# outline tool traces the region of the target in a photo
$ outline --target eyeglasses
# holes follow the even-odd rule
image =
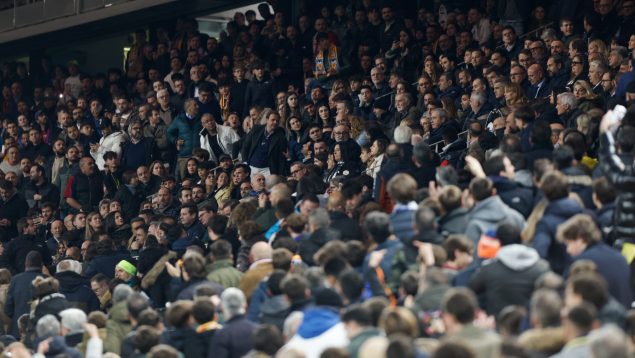
[[[333,134],[336,135],[343,135],[347,133],[348,132],[334,131]]]

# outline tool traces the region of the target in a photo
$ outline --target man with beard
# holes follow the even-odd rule
[[[562,57],[559,55],[553,55],[548,58],[547,63],[547,71],[549,75],[549,80],[551,89],[560,90],[564,90],[568,81],[568,75],[564,65]]]
[[[165,187],[161,187],[156,195],[156,210],[157,212],[165,215],[170,216],[176,219],[179,214],[179,206],[177,202],[173,198],[171,194],[169,189]]]
[[[114,196],[114,200],[121,203],[123,216],[126,223],[136,216],[139,211],[140,204],[142,200],[138,177],[134,170],[126,170],[122,176],[123,186],[122,184]]]
[[[90,212],[98,210],[99,203],[102,199],[104,195],[103,189],[104,181],[100,172],[96,169],[94,160],[90,157],[85,157],[80,160],[79,168],[79,172],[70,176],[66,185],[64,192],[64,197],[68,205],[76,211]]]
[[[60,141],[59,138],[54,145],[55,157],[52,180],[56,187],[60,189],[66,188],[67,182],[70,176],[79,170],[79,161],[80,157],[78,148],[72,147],[67,148],[65,156],[64,155],[64,148],[63,144],[60,146],[56,143]],[[60,198],[63,205],[65,204],[65,200],[62,195]],[[56,173],[55,169],[55,164],[60,165]]]
[[[23,150],[23,156],[28,158],[32,161],[34,161],[36,157],[41,156],[45,158],[45,159],[52,155],[52,152],[50,146],[42,141],[42,136],[39,130],[35,128],[29,129],[29,142],[27,146]]]
[[[161,184],[161,179],[157,176],[153,175],[149,170],[147,166],[142,165],[138,167],[136,171],[139,182],[139,186],[142,193],[144,197],[151,195],[156,192],[159,188]]]
[[[143,136],[143,124],[139,121],[133,121],[129,128],[130,140],[124,144],[121,155],[121,165],[124,170],[135,170],[142,165],[149,165],[156,157],[157,149],[153,138]]]
[[[178,111],[174,105],[170,103],[170,95],[167,89],[162,89],[157,92],[157,101],[159,105],[158,109],[159,113],[159,117],[162,119],[166,126],[170,124],[177,115]]]
[[[45,202],[54,202],[59,198],[60,192],[59,188],[58,188],[46,179],[45,175],[45,171],[43,167],[39,165],[33,165],[30,169],[30,180],[26,185],[24,189],[24,194],[27,199],[27,202],[30,208],[38,207]]]

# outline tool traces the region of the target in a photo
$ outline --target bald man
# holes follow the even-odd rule
[[[529,67],[527,72],[528,74],[528,78],[531,85],[527,91],[527,96],[530,100],[533,99],[538,99],[546,97],[550,94],[550,88],[545,76],[542,67],[538,64],[534,64]]]
[[[251,265],[239,282],[238,288],[242,290],[245,294],[247,301],[250,301],[252,295],[262,280],[270,275],[273,270],[272,257],[272,248],[268,243],[260,241],[254,244],[251,249],[250,254],[250,259]]]

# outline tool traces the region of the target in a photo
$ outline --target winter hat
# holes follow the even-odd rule
[[[129,262],[125,260],[121,260],[116,266],[116,267],[121,269],[125,272],[131,276],[135,276],[137,271],[135,266]]]

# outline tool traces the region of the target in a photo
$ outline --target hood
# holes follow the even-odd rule
[[[260,307],[260,311],[262,314],[271,315],[282,314],[286,317],[287,310],[289,309],[289,304],[286,299],[284,295],[277,295],[267,299],[262,303]]]
[[[320,335],[340,322],[340,316],[335,312],[325,308],[313,307],[315,308],[310,308],[305,311],[303,320],[298,330],[298,335],[305,339],[308,339],[316,337]]]
[[[545,210],[544,215],[550,215],[557,216],[562,218],[567,219],[577,214],[582,213],[583,209],[577,201],[567,198],[563,198],[565,199],[560,199],[553,202],[549,203]]]
[[[60,285],[60,292],[62,293],[69,292],[73,292],[77,290],[82,287],[88,287],[87,281],[80,275],[74,272],[70,271],[63,271],[65,272],[60,272],[55,275],[55,278],[59,281]]]
[[[507,218],[507,213],[508,211],[504,209],[504,204],[501,199],[497,196],[493,196],[489,198],[484,200],[477,203],[472,210],[470,219],[476,219],[485,221],[490,222],[498,222],[502,221]]]
[[[504,246],[499,250],[496,257],[505,266],[515,271],[520,271],[528,269],[538,262],[540,258],[536,250],[530,247],[518,244],[513,244]]]

